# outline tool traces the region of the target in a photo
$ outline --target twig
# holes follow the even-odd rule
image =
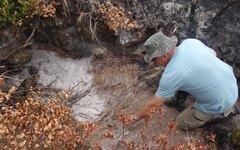
[[[173,26],[172,32],[169,32],[171,33],[167,36],[172,36],[175,32],[177,30],[178,26],[173,27],[175,26]]]
[[[70,15],[69,8],[68,4],[66,0],[63,0],[64,6],[63,4],[64,8],[63,6],[64,10],[64,13],[67,18],[67,19],[70,24],[70,16],[69,18]]]
[[[81,113],[73,114],[74,117],[79,116],[86,119],[90,119],[92,118],[88,115],[80,112]]]
[[[35,25],[33,30],[31,34],[23,46],[25,47],[29,45],[30,44],[32,43],[29,43],[29,42],[34,35],[35,34],[36,26],[37,25]]]
[[[23,79],[18,79],[10,77],[3,75],[2,77],[9,79],[11,79],[17,81],[21,81],[21,82],[25,80]]]
[[[72,105],[84,97],[90,93],[91,89],[90,87],[88,90],[87,90],[83,93],[76,97],[75,96],[73,100],[69,100],[70,102],[69,101],[70,105]]]
[[[30,79],[34,77],[36,77],[36,75],[31,75],[23,79],[19,79],[13,78],[7,76],[3,76],[6,78],[18,81],[21,81],[23,83],[25,80]],[[28,91],[30,90],[20,90],[13,93],[18,93]],[[18,88],[21,87],[16,85],[16,84],[11,83],[11,85],[13,85]]]
[[[82,20],[87,18],[88,16],[89,18],[89,29],[91,33],[92,37],[92,40],[96,39],[97,42],[100,46],[100,43],[96,35],[96,32],[97,22],[94,23],[94,25],[92,25],[92,12],[88,12],[84,13],[85,12],[80,12],[80,15],[77,20],[77,23],[80,24],[84,21]]]
[[[25,43],[25,44],[13,50],[4,58],[1,60],[5,60],[10,56],[17,51],[26,47],[32,44],[33,43],[29,42],[34,35],[36,29],[36,25],[35,25],[33,30],[31,34]]]
[[[122,133],[123,137],[122,135],[122,141],[126,140],[125,139],[125,125],[123,123],[122,128]]]
[[[92,40],[96,39],[96,40],[100,46],[100,43],[97,38],[96,33],[96,28],[97,22],[95,23],[93,29],[92,26],[92,14],[91,12],[89,19],[90,24],[89,22],[89,28],[91,32],[92,36]]]
[[[16,40],[16,38],[14,38],[9,42],[7,43],[2,45],[1,47],[0,45],[0,49],[1,49],[7,46]]]
[[[36,87],[32,88],[31,90],[30,89],[22,90],[20,90],[13,93],[16,94],[26,92],[34,90],[38,88]],[[18,98],[20,97],[16,97],[12,96],[12,98]]]
[[[55,80],[54,80],[50,83],[46,86],[49,87],[58,80],[56,79]],[[59,76],[55,77],[57,78]]]
[[[19,70],[25,68],[23,67],[19,67],[21,68],[17,68],[10,70],[7,71],[2,73],[0,76],[1,79],[2,77],[3,76],[8,73],[14,71]]]

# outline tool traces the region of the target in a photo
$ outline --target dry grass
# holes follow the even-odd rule
[[[98,123],[81,124],[74,119],[71,115],[71,108],[64,104],[64,102],[70,95],[70,93],[62,92],[56,94],[56,93],[51,96],[44,102],[41,96],[41,91],[32,91],[25,100],[20,103],[15,104],[15,106],[8,106],[7,102],[16,89],[13,87],[9,92],[5,93],[0,90],[0,102],[1,106],[0,125],[0,147],[7,149],[84,149],[88,149],[89,141],[90,137],[95,129],[98,127]],[[188,137],[188,140],[181,140],[176,143],[172,141],[174,136],[178,134],[177,129],[177,124],[173,121],[168,123],[164,132],[158,133],[156,130],[155,133],[148,133],[148,125],[157,115],[159,120],[161,119],[163,107],[159,106],[149,112],[144,118],[146,126],[138,133],[133,134],[138,135],[139,139],[132,139],[126,134],[132,126],[134,121],[131,116],[127,115],[127,113],[121,112],[117,115],[118,121],[118,129],[121,129],[121,136],[117,138],[115,135],[114,131],[109,130],[101,131],[97,134],[102,134],[102,139],[109,140],[110,143],[115,143],[112,149],[135,149],[133,150],[147,149],[186,150],[184,149],[192,150],[196,150],[216,149],[213,144],[207,145],[206,141],[213,143],[215,143],[216,136],[211,133],[208,135],[205,142],[193,137]],[[95,145],[93,149],[100,150],[101,148],[101,141],[90,141]],[[0,85],[4,84],[4,80],[0,78]]]
[[[66,100],[70,93],[62,92],[50,96],[45,102],[41,96],[41,92],[37,91],[31,91],[26,99],[22,100],[22,102],[14,104],[14,106],[8,105],[7,103],[15,89],[13,86],[9,92],[5,93],[0,90],[0,103],[1,107],[0,122],[0,147],[4,149],[75,149],[78,147],[86,147],[85,141],[87,140],[97,125],[95,123],[87,124],[82,124],[78,122],[72,117],[72,113],[71,108],[64,104],[64,100]],[[0,84],[3,84],[4,80],[0,77]]]

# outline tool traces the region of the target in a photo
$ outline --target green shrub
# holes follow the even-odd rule
[[[31,19],[35,16],[38,16],[46,18],[47,17],[55,17],[56,11],[56,0],[50,0],[52,1],[44,0],[1,0],[0,3],[0,28],[7,25],[12,24],[20,25],[20,26],[25,22]]]
[[[4,0],[0,1],[0,27],[4,26],[8,24],[17,23],[21,18],[25,17],[27,13],[31,7],[30,7],[32,0]]]
[[[235,131],[232,136],[232,143],[237,146],[240,146],[240,129],[239,129]]]

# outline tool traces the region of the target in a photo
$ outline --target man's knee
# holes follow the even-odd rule
[[[184,118],[179,115],[178,116],[176,119],[177,127],[182,130],[186,130],[186,127]]]
[[[205,124],[205,123],[211,119],[211,115],[206,114],[201,112],[197,110],[195,109],[197,108],[192,108],[188,110],[181,113],[181,115],[180,113],[176,119],[177,124],[179,129],[186,130],[193,130],[200,127]]]
[[[202,126],[205,122],[193,122],[190,120],[180,119],[178,119],[176,120],[178,128],[182,130],[186,130],[187,131],[188,130],[189,131],[193,130]]]

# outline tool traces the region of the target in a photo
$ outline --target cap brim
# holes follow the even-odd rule
[[[163,56],[163,54],[159,52],[155,52],[157,53],[147,54],[145,55],[144,60],[145,62],[150,63],[151,63],[153,58]]]
[[[146,47],[142,46],[136,49],[138,50],[135,50],[135,54],[140,54],[147,51]]]

